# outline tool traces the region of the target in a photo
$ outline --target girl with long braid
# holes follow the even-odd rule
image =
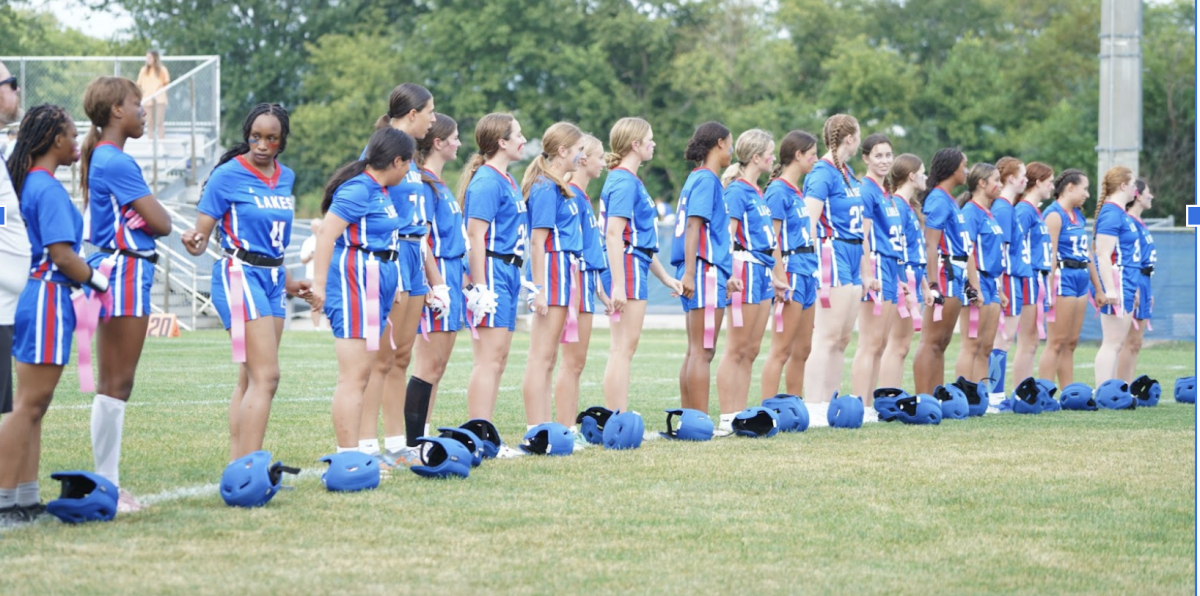
[[[952,196],[953,189],[966,181],[966,156],[958,149],[946,148],[937,152],[931,162],[928,184],[930,188],[921,201],[925,225],[926,267],[926,290],[924,298],[923,327],[913,365],[915,389],[917,393],[932,394],[934,388],[944,382],[945,370],[945,351],[951,341],[960,310],[966,301],[965,277],[969,244],[963,229],[965,221]]]
[[[83,284],[100,293],[107,292],[108,280],[104,274],[88,265],[79,255],[83,234],[83,218],[72,202],[66,190],[53,174],[58,167],[72,165],[78,158],[76,127],[67,112],[58,106],[42,105],[30,109],[20,124],[20,136],[7,163],[32,248],[28,281],[19,299],[15,325],[14,352],[18,382],[13,411],[0,420],[0,527],[28,522],[45,512],[38,490],[38,472],[41,448],[42,422],[71,351],[71,336],[77,323],[70,293]]]
[[[113,309],[109,312],[106,306],[97,330],[98,390],[93,402],[91,430],[95,471],[120,487],[119,465],[126,404],[130,397],[149,322],[151,289],[157,257],[155,238],[169,234],[172,228],[169,215],[153,195],[143,179],[141,167],[123,150],[127,139],[140,138],[145,132],[145,115],[139,90],[132,80],[116,77],[102,77],[88,84],[82,105],[92,124],[83,145],[80,168],[82,189],[90,225],[87,238],[98,250],[86,258],[90,266],[98,268],[111,267]],[[138,511],[141,506],[128,490],[121,489],[118,509],[124,512]]]
[[[1011,330],[1016,336],[1016,351],[1012,366],[1014,383],[1032,376],[1034,359],[1044,324],[1048,286],[1047,274],[1050,268],[1050,241],[1039,207],[1040,203],[1050,197],[1054,186],[1054,174],[1052,168],[1042,162],[1034,162],[1027,165],[1025,187],[1018,197],[1014,210],[1014,229],[1024,230],[1026,235],[1022,241],[1028,244],[1030,258],[1029,277],[1021,277],[1021,273],[1026,271],[1024,265],[1017,266],[1013,284],[1018,285],[1022,308],[1016,330]]]
[[[431,416],[440,382],[444,375],[456,341],[457,334],[465,325],[465,297],[463,292],[466,270],[464,262],[467,247],[463,214],[457,199],[442,179],[445,164],[456,159],[457,151],[461,145],[457,122],[446,114],[436,113],[434,123],[425,136],[417,141],[417,159],[422,168],[423,182],[423,200],[429,220],[430,229],[425,248],[434,261],[433,268],[445,282],[449,291],[449,307],[438,312],[426,304],[422,313],[424,327],[428,329],[428,339],[417,339],[413,348],[415,370],[408,385],[428,384],[430,397],[422,425],[427,425]],[[409,408],[406,400],[406,426]]]
[[[923,324],[920,311],[924,297],[928,291],[925,285],[925,275],[926,257],[923,216],[918,198],[926,189],[925,167],[920,158],[912,154],[903,154],[895,158],[885,180],[884,191],[895,196],[897,207],[901,214],[904,244],[900,273],[909,293],[910,315],[912,323],[901,321],[892,325],[879,366],[878,387],[902,387],[905,361],[911,346],[912,338],[919,324]]]
[[[1000,314],[1006,300],[997,282],[1004,271],[1004,232],[991,210],[1001,191],[1000,171],[991,164],[977,163],[970,170],[967,180],[967,190],[959,198],[965,223],[963,230],[967,236],[964,241],[968,246],[967,278],[970,285],[969,294],[970,307],[960,312],[960,351],[956,366],[956,375],[977,382],[989,377],[988,368],[990,351],[997,333]],[[972,309],[979,309],[972,315]]]
[[[1107,171],[1103,180],[1094,222],[1096,268],[1100,282],[1095,292],[1101,313],[1102,341],[1095,359],[1095,386],[1118,376],[1118,358],[1131,329],[1138,289],[1138,280],[1143,258],[1140,232],[1137,223],[1125,211],[1134,198],[1135,183],[1132,171],[1124,166],[1116,166]],[[1105,300],[1099,300],[1102,293]]]
[[[1137,298],[1134,313],[1135,325],[1124,342],[1118,361],[1118,378],[1131,383],[1134,379],[1138,357],[1143,344],[1144,334],[1149,326],[1152,313],[1153,301],[1151,281],[1156,261],[1156,250],[1152,235],[1141,219],[1143,212],[1152,207],[1154,196],[1144,180],[1136,179],[1134,199],[1130,204],[1127,211],[1130,218],[1136,223],[1140,237],[1140,251],[1142,259],[1137,271],[1129,274],[1138,280]]]
[[[817,160],[817,140],[811,133],[795,130],[785,135],[780,145],[779,157],[766,190],[765,198],[771,211],[773,232],[777,239],[774,252],[773,283],[777,289],[784,280],[788,289],[782,303],[782,330],[774,326],[768,357],[763,366],[760,390],[763,400],[778,393],[781,378],[786,368],[786,393],[798,396],[803,395],[805,365],[811,349],[817,287],[818,264],[808,211],[800,188],[801,178],[809,173]]]
[[[729,129],[717,122],[707,122],[698,126],[688,143],[684,158],[698,165],[685,182],[680,194],[671,260],[682,285],[681,302],[686,315],[687,347],[680,373],[681,407],[708,412],[712,364],[728,294],[743,290],[741,279],[731,277],[732,265],[728,215],[718,172],[729,166],[732,156],[733,140]],[[721,417],[720,434],[731,434],[732,415]]]
[[[583,151],[583,133],[575,124],[560,122],[548,127],[542,138],[543,151],[526,170],[521,184],[530,219],[530,269],[535,290],[531,300],[533,315],[530,332],[530,343],[523,384],[523,392],[528,428],[552,421],[552,378],[560,343],[571,309],[571,293],[579,291],[577,277],[578,263],[583,247],[580,213],[573,192],[564,180],[578,168]],[[564,417],[577,413],[573,407]]]
[[[181,235],[184,246],[192,255],[204,255],[212,231],[220,222],[221,244],[226,257],[213,263],[212,300],[226,330],[231,331],[235,362],[240,362],[238,378],[229,404],[230,461],[262,449],[272,401],[280,378],[278,350],[287,314],[285,294],[308,297],[310,282],[293,280],[283,265],[284,253],[290,241],[294,213],[293,172],[276,159],[286,148],[290,126],[288,112],[278,104],[260,103],[253,107],[242,125],[243,141],[224,153],[204,186],[194,227]]]
[[[580,379],[585,366],[592,333],[593,320],[598,301],[606,313],[612,313],[611,305],[600,276],[609,268],[601,231],[604,223],[595,217],[586,189],[591,182],[600,176],[605,167],[603,143],[594,136],[586,133],[583,137],[583,154],[577,170],[568,177],[579,213],[583,247],[579,274],[580,286],[580,311],[578,315],[577,341],[561,345],[562,361],[558,368],[554,389],[556,421],[572,429],[575,434],[577,450],[590,445],[575,427],[575,413],[579,406]]]
[[[850,115],[837,114],[826,120],[823,132],[827,152],[805,178],[804,187],[805,200],[813,225],[818,228],[812,233],[821,239],[821,263],[819,292],[821,307],[816,317],[813,349],[806,364],[806,397],[813,402],[827,401],[840,388],[845,350],[851,338],[857,317],[857,304],[864,294],[861,273],[869,257],[863,250],[863,205],[860,196],[860,182],[846,162],[856,153],[860,143],[859,123]]]
[[[746,408],[754,361],[758,356],[773,300],[786,298],[788,293],[786,278],[774,279],[773,274],[777,237],[774,231],[771,211],[759,186],[759,178],[773,169],[775,144],[770,133],[759,129],[751,129],[739,135],[735,148],[736,162],[727,168],[720,180],[725,187],[723,195],[728,213],[727,220],[733,244],[733,263],[732,276],[741,280],[743,291],[730,293],[729,321],[724,349],[716,377],[722,424]]]
[[[873,394],[878,382],[882,356],[891,330],[899,322],[898,302],[907,296],[897,285],[901,277],[900,263],[905,247],[903,220],[897,200],[886,188],[886,179],[893,162],[893,150],[889,139],[884,134],[871,134],[862,142],[861,154],[868,171],[862,186],[864,246],[869,249],[869,262],[874,264],[862,270],[863,286],[870,291],[860,301],[858,342],[851,369],[851,389],[853,394],[861,396],[866,406],[873,405]]]
[[[1087,305],[1087,296],[1093,287],[1099,287],[1099,281],[1091,254],[1085,216],[1080,209],[1089,196],[1089,180],[1079,169],[1068,169],[1060,174],[1054,183],[1053,202],[1042,212],[1051,244],[1052,270],[1056,272],[1052,280],[1055,317],[1047,317],[1047,343],[1039,363],[1038,378],[1056,381],[1060,388],[1074,382],[1074,351],[1077,346]],[[1097,300],[1106,300],[1102,292],[1097,294]]]

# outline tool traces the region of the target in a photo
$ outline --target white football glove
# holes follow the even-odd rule
[[[433,286],[430,291],[431,299],[429,307],[438,319],[444,319],[450,311],[450,305],[451,299],[448,285],[443,284]]]
[[[521,286],[527,293],[526,298],[527,306],[531,311],[536,297],[542,290],[542,289],[531,281],[522,278],[521,282]]]
[[[483,285],[473,285],[465,291],[466,304],[468,309],[472,314],[474,318],[474,324],[477,326],[484,316],[495,313],[498,305],[498,295],[488,287]]]

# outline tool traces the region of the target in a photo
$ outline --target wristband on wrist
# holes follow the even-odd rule
[[[89,278],[84,284],[98,292],[102,293],[106,291],[109,285],[108,280],[104,275],[94,268],[90,268],[90,273]]]

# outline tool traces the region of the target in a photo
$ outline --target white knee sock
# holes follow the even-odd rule
[[[115,485],[120,486],[119,477],[119,466],[123,426],[126,403],[111,397],[97,394],[94,399],[91,420],[91,433],[95,467],[95,472],[109,480]]]
[[[406,447],[406,436],[402,434],[398,436],[389,436],[384,438],[384,448],[389,452],[394,453]]]

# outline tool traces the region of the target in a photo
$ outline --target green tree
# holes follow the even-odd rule
[[[1186,205],[1194,202],[1196,166],[1195,23],[1195,3],[1185,0],[1176,0],[1166,5],[1148,5],[1144,13],[1143,62],[1143,150],[1140,157],[1140,173],[1151,185],[1156,196],[1153,215],[1174,215],[1179,222],[1184,218]]]

